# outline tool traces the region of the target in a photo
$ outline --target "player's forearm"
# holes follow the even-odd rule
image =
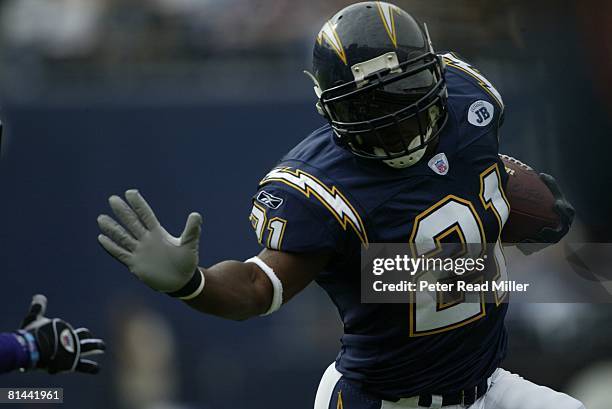
[[[273,293],[272,285],[267,277],[258,270],[255,264],[235,261],[226,261],[206,269],[202,269],[205,279],[204,289],[200,295],[194,299],[186,302],[191,307],[205,313],[233,320],[243,320],[260,315],[266,312],[270,306]]]

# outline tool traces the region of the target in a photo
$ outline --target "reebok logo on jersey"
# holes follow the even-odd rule
[[[478,100],[471,105],[468,110],[468,122],[473,125],[479,127],[483,127],[489,124],[493,118],[494,114],[494,108],[492,104],[486,101],[482,100]]]
[[[279,198],[265,191],[261,191],[257,196],[256,199],[257,201],[270,208],[275,210],[279,208],[283,203],[285,199]]]
[[[436,173],[443,176],[447,174],[449,170],[449,163],[445,153],[440,153],[429,159],[428,166]]]

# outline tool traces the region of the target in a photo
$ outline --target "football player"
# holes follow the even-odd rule
[[[84,357],[104,353],[105,345],[101,339],[94,338],[88,329],[84,328],[75,329],[67,322],[59,318],[49,319],[44,316],[48,299],[43,295],[35,295],[33,299],[29,310],[21,325],[19,330],[11,333],[0,333],[0,373],[6,373],[17,369],[24,370],[42,369],[52,374],[64,372],[79,372],[93,374],[99,373],[99,363]]]
[[[508,178],[498,154],[498,135],[505,109],[500,93],[479,71],[454,53],[435,54],[426,29],[406,12],[388,3],[370,1],[347,6],[323,25],[314,45],[312,80],[318,100],[317,109],[329,122],[296,145],[262,180],[253,200],[251,222],[264,251],[246,261],[226,261],[207,268],[197,267],[201,216],[192,212],[180,238],[167,233],[137,189],[125,192],[125,200],[115,195],[108,200],[117,220],[102,214],[98,219],[100,244],[149,287],[182,300],[199,311],[239,321],[273,313],[314,280],[329,294],[339,311],[345,328],[339,355],[323,375],[315,401],[315,409],[435,408],[582,409],[582,403],[564,394],[534,384],[499,368],[506,351],[507,334],[503,324],[508,305],[504,302],[482,305],[459,303],[439,311],[434,304],[361,304],[360,299],[360,249],[370,243],[414,243],[431,248],[440,237],[471,243],[497,243],[510,211],[503,189]],[[556,243],[568,228],[564,228],[547,239]]]

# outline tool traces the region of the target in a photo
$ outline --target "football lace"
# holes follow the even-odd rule
[[[533,170],[531,167],[524,163],[519,160],[507,155],[503,154],[499,154],[500,158],[503,158],[501,159],[515,164],[520,167],[525,169],[526,170]]]

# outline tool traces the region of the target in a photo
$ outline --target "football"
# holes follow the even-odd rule
[[[534,236],[544,227],[556,228],[561,222],[560,217],[554,208],[555,198],[547,186],[540,178],[538,173],[529,166],[514,158],[504,155],[500,155],[509,176],[505,192],[510,205],[510,213],[509,218],[502,232],[502,242],[515,243]]]

